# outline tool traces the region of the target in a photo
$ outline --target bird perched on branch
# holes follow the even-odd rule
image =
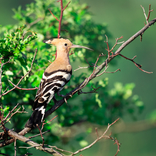
[[[44,41],[45,43],[50,44],[51,44],[57,47],[57,56],[54,62],[51,63],[48,67],[43,74],[41,82],[34,101],[33,108],[33,112],[31,116],[27,122],[25,126],[26,127],[34,128],[37,124],[40,125],[44,118],[45,114],[45,110],[47,105],[51,100],[52,99],[56,100],[55,99],[54,95],[62,90],[66,83],[68,83],[71,77],[72,73],[72,68],[70,64],[69,57],[69,52],[71,48],[83,48],[91,50],[91,49],[86,47],[77,45],[73,45],[68,39],[58,38],[60,39],[55,39]]]

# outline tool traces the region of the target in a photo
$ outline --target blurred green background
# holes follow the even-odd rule
[[[121,82],[124,84],[134,82],[136,86],[133,93],[139,95],[145,106],[143,113],[136,117],[139,120],[146,120],[155,109],[156,111],[155,93],[156,95],[156,82],[155,80],[156,76],[155,72],[156,62],[156,25],[154,25],[143,34],[143,40],[141,43],[139,38],[125,48],[122,52],[125,56],[132,58],[133,56],[137,55],[136,62],[142,65],[142,69],[149,71],[153,71],[153,74],[148,74],[141,71],[132,63],[122,58],[118,59],[117,65],[109,67],[108,71],[114,71],[120,67],[121,71],[113,74],[105,74],[109,79],[109,86],[111,89],[115,82]],[[115,42],[115,38],[123,36],[123,40],[127,40],[131,36],[143,27],[145,20],[142,9],[140,5],[144,6],[147,13],[148,9],[148,5],[151,4],[153,11],[151,15],[150,19],[156,18],[156,0],[130,0],[132,1],[124,0],[96,0],[81,0],[82,3],[86,2],[90,10],[94,16],[93,20],[98,23],[106,23],[110,32],[112,33],[112,38],[108,39],[112,46]],[[121,144],[121,150],[118,156],[139,156],[137,155],[146,156],[156,156],[156,148],[155,144],[156,136],[156,129],[153,128],[145,131],[128,133],[126,132],[117,134],[117,137]],[[13,14],[12,8],[16,8],[20,5],[25,9],[25,5],[33,1],[27,0],[23,1],[19,0],[0,0],[0,24],[2,25],[13,24],[17,22],[12,18]],[[82,155],[87,156],[97,155],[98,156],[104,156],[102,155],[112,156],[116,150],[116,146],[112,142],[107,140],[101,141],[92,148],[82,153]],[[127,122],[133,122],[131,118],[125,116],[123,120]],[[90,134],[89,133],[88,138],[91,142]]]

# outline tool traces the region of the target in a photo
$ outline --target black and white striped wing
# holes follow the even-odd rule
[[[54,71],[50,73],[45,72],[43,75],[40,85],[35,98],[35,103],[33,109],[35,109],[43,105],[45,105],[50,102],[52,98],[53,98],[55,93],[57,93],[57,92],[62,90],[66,83],[68,83],[71,77],[72,71],[71,72],[64,70],[56,70],[58,71]]]

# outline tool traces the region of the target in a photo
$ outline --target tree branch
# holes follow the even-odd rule
[[[89,145],[81,149],[80,149],[72,154],[71,156],[75,155],[89,148],[90,148],[96,143],[100,140],[105,137],[108,137],[106,136],[105,136],[111,126],[116,123],[119,119],[120,118],[116,119],[113,123],[109,124],[108,124],[107,128],[102,135],[95,140]]]
[[[67,94],[66,95],[65,97],[67,101],[69,99],[76,93],[87,85],[89,81],[90,81],[96,77],[102,70],[107,64],[108,63],[112,60],[118,55],[119,55],[124,48],[134,40],[138,37],[144,32],[152,25],[156,22],[156,18],[152,20],[140,30],[131,37],[120,46],[115,52],[114,54],[109,57],[100,65],[95,69],[94,73],[93,73],[87,78],[77,87]],[[51,114],[62,105],[65,101],[64,99],[60,99],[62,100],[57,101],[53,107],[49,109],[46,113],[45,118],[49,116]]]
[[[38,150],[39,150],[43,151],[52,155],[62,156],[62,154],[61,154],[55,150],[51,148],[43,147],[42,144],[39,144],[31,140],[30,139],[18,134],[18,133],[15,132],[11,130],[8,130],[8,135],[13,138],[16,139],[17,139],[28,144],[33,147],[37,149]]]
[[[80,90],[85,87],[88,83],[90,81],[96,77],[102,70],[106,65],[108,63],[118,55],[119,55],[122,50],[135,39],[148,29],[148,28],[156,22],[156,18],[152,20],[140,30],[126,41],[117,49],[115,53],[108,58],[100,65],[96,68],[94,74],[88,78],[87,78],[77,87],[67,94],[66,95],[65,97],[67,101],[69,99]],[[66,100],[62,99],[58,101],[57,101],[53,107],[51,107],[47,112],[46,110],[45,118],[46,118],[50,115],[57,109],[66,102],[64,101]],[[15,139],[12,139],[5,141],[5,143],[0,143],[0,147],[6,146],[7,145],[15,141],[13,140]],[[25,128],[18,134],[20,135],[24,135],[30,131],[32,129],[30,128]]]
[[[34,90],[38,89],[38,87],[32,88],[21,88],[16,85],[9,80],[8,80],[13,86],[20,90]]]

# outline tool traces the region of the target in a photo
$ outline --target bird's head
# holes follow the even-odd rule
[[[48,40],[44,41],[44,43],[51,44],[57,47],[57,51],[58,50],[64,51],[68,53],[69,52],[71,48],[84,48],[89,50],[93,50],[89,48],[84,46],[76,45],[72,44],[70,40],[61,38],[55,38],[51,40]]]

